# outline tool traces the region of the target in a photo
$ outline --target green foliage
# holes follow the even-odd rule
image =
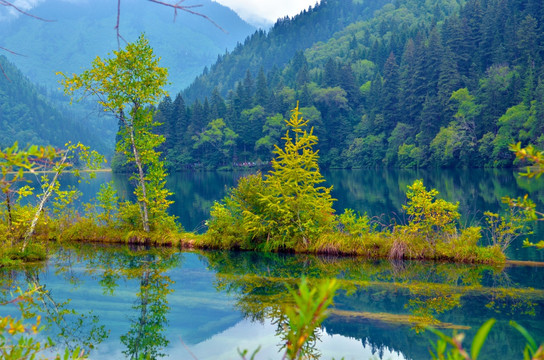
[[[113,182],[109,182],[105,184],[101,184],[100,189],[96,195],[97,205],[101,210],[97,217],[100,222],[107,226],[112,226],[115,221],[115,216],[119,209],[119,199],[116,191],[113,187]]]
[[[291,289],[290,292],[294,299],[295,305],[286,309],[285,312],[288,318],[288,328],[285,335],[286,358],[293,360],[306,358],[308,351],[305,346],[309,340],[315,337],[314,332],[326,318],[328,314],[328,308],[333,302],[334,295],[339,286],[334,280],[324,281],[315,287],[310,287],[304,276],[301,280],[297,291]]]
[[[260,202],[261,194],[266,191],[261,173],[247,176],[240,179],[236,188],[229,189],[229,195],[224,198],[222,202],[215,202],[212,207],[208,224],[209,228],[207,234],[211,240],[210,245],[228,249],[233,248],[238,248],[249,249],[255,246],[252,242],[254,232],[266,230],[247,227],[246,213],[264,213],[266,209]]]
[[[497,214],[488,211],[484,212],[485,219],[488,225],[488,230],[492,243],[499,246],[504,252],[514,240],[523,235],[531,234],[530,221],[536,220],[535,205],[526,194],[523,198],[513,199],[509,197],[505,197],[501,200],[508,205],[508,209],[504,215]]]
[[[532,145],[522,148],[519,142],[516,144],[512,144],[509,149],[514,152],[517,159],[524,161],[528,161],[531,166],[528,166],[526,172],[520,175],[530,178],[539,178],[544,172],[544,151],[539,151]],[[522,213],[522,221],[542,221],[544,218],[544,213],[537,211],[534,203],[526,195],[522,198],[514,199],[507,197],[502,200],[509,205],[511,212],[515,212],[518,214]],[[533,246],[539,249],[544,249],[544,239],[535,244],[526,239],[523,244],[526,246]]]
[[[241,181],[238,186],[222,204],[216,203],[212,210],[212,219],[209,223],[209,233],[212,237],[212,243],[222,242],[221,234],[226,235],[226,247],[232,246],[230,239],[235,234],[249,234],[252,244],[243,244],[252,248],[260,247],[266,250],[291,249],[305,249],[323,233],[332,230],[335,222],[332,206],[333,200],[330,195],[331,189],[319,185],[324,182],[317,163],[318,155],[313,149],[317,142],[317,137],[310,131],[303,130],[309,122],[302,118],[297,104],[290,119],[285,121],[289,129],[283,138],[285,144],[283,149],[276,146],[275,157],[272,161],[273,170],[262,181],[260,175],[252,176]],[[240,230],[237,226],[242,226],[244,230]],[[233,221],[229,227],[229,221]]]
[[[99,127],[76,118],[74,114],[54,104],[55,98],[62,97],[50,90],[57,88],[55,82],[45,87],[43,83],[29,80],[18,70],[25,67],[27,61],[17,56],[11,58],[12,63],[4,56],[0,54],[0,106],[2,113],[2,131],[0,135],[0,148],[7,147],[17,141],[22,149],[31,145],[62,147],[67,141],[91,143],[94,148],[102,152],[107,149],[111,150],[111,146],[97,129]],[[54,75],[53,70],[45,71],[41,64],[34,68],[37,71],[29,70],[35,75],[42,74],[48,72],[48,76]],[[14,50],[29,44],[25,42],[12,46],[7,44],[9,36],[5,35],[3,46]],[[26,60],[41,62],[45,59],[41,56],[28,56]],[[24,51],[27,54],[43,54],[32,47]],[[0,30],[0,32],[12,35],[13,31]],[[5,22],[1,22],[0,29],[4,26]],[[48,49],[53,51],[50,43]],[[30,39],[27,33],[25,38]]]
[[[414,144],[402,144],[398,149],[398,155],[397,153],[399,167],[404,168],[413,168],[418,167],[422,160],[422,153],[421,149]]]
[[[332,204],[333,200],[330,194],[331,189],[319,185],[325,181],[318,169],[318,153],[312,149],[317,143],[317,138],[313,133],[313,128],[308,132],[304,129],[308,122],[302,118],[297,104],[290,119],[285,121],[289,129],[283,139],[285,143],[283,148],[276,147],[275,152],[276,156],[272,161],[273,169],[264,181],[267,191],[261,198],[264,208],[273,216],[265,215],[264,219],[258,214],[247,214],[254,218],[249,222],[259,222],[264,220],[267,228],[267,235],[279,242],[273,247],[283,247],[291,241],[291,246],[300,241],[305,245],[321,233],[331,230],[334,222]]]
[[[27,187],[19,189],[16,188],[18,182],[24,182],[29,181],[24,177],[26,172],[34,172],[43,168],[55,159],[58,155],[57,151],[51,147],[44,147],[32,146],[25,149],[20,149],[16,141],[12,146],[5,149],[0,149],[0,169],[1,173],[0,184],[0,189],[5,199],[7,233],[5,234],[9,238],[13,238],[13,233],[18,231],[14,226],[17,222],[13,213],[13,208],[17,203],[19,197],[30,195],[33,192]]]
[[[145,232],[158,228],[171,227],[175,221],[166,213],[171,201],[167,199],[170,193],[165,187],[166,172],[157,147],[164,142],[164,137],[153,132],[154,128],[159,125],[153,118],[153,107],[166,93],[162,88],[167,82],[167,69],[159,66],[159,59],[155,57],[148,41],[143,35],[136,42],[127,44],[124,50],[114,51],[113,56],[105,60],[98,57],[93,61],[91,69],[70,77],[60,73],[64,78],[61,82],[66,93],[73,96],[76,91],[82,91],[84,95],[95,95],[105,112],[109,112],[118,118],[121,124],[120,137],[116,147],[118,152],[122,153],[128,161],[135,164],[138,170],[132,178],[139,182],[135,192],[139,204],[141,219],[140,224]]]
[[[19,150],[16,142],[12,147],[0,152],[0,166],[3,175],[0,181],[0,187],[6,198],[6,210],[0,213],[5,221],[0,227],[5,229],[0,239],[3,245],[10,249],[10,258],[23,258],[27,256],[29,261],[45,258],[43,251],[36,256],[28,251],[28,247],[38,228],[40,236],[48,237],[51,229],[55,230],[55,236],[60,238],[65,228],[71,224],[77,216],[72,206],[74,201],[80,194],[76,189],[61,190],[59,176],[63,173],[69,171],[81,180],[83,174],[75,165],[83,166],[89,171],[89,178],[94,176],[94,170],[98,169],[104,161],[104,157],[80,143],[74,145],[69,142],[63,150],[33,146],[23,150]],[[36,195],[37,206],[28,205],[22,206],[19,201],[22,197],[34,195],[33,189],[28,186],[24,186],[16,190],[12,189],[16,183],[26,181],[25,176],[28,172],[34,173],[38,170],[49,170],[40,179],[42,192]],[[49,212],[45,211],[49,201],[52,207]],[[55,216],[55,220],[48,223],[49,216]]]
[[[255,144],[255,149],[259,154],[262,158],[267,160],[273,157],[273,153],[276,144],[280,142],[281,138],[281,134],[285,131],[285,120],[281,114],[276,114],[273,116],[269,116],[263,126],[262,132],[264,136],[259,139]]]
[[[477,360],[487,339],[492,328],[497,321],[494,319],[490,319],[481,326],[474,337],[470,349],[470,355],[468,349],[464,348],[462,343],[465,338],[465,333],[454,333],[451,337],[446,335],[442,332],[431,328],[428,329],[440,338],[436,343],[430,342],[435,351],[430,351],[431,355],[434,360]],[[538,345],[525,328],[513,321],[510,321],[510,325],[516,329],[527,341],[523,354],[523,360],[540,360],[544,359],[544,344]]]
[[[232,157],[235,141],[238,136],[234,131],[227,127],[223,119],[219,118],[212,121],[207,125],[205,130],[198,135],[193,136],[194,143],[193,148],[198,149],[204,147],[207,155],[207,157],[212,157],[214,161],[214,164],[226,164]],[[214,156],[211,154],[217,154]]]
[[[36,316],[30,311],[29,306],[35,301],[32,297],[33,293],[39,291],[39,288],[32,288],[26,291],[18,290],[18,295],[7,303],[16,304],[21,314],[21,319],[16,319],[10,316],[0,317],[0,355],[2,359],[9,360],[32,359],[43,356],[51,351],[54,344],[50,338],[43,340],[37,340],[36,335],[45,328],[41,324],[41,315]],[[67,348],[64,353],[55,355],[54,359],[74,360],[87,359],[88,357],[83,350],[78,347],[71,351]],[[35,322],[29,323],[22,319],[35,318]]]
[[[398,2],[385,1],[359,2],[334,0],[321,4],[295,18],[282,20],[267,33],[257,33],[232,53],[223,56],[182,94],[195,104],[165,121],[175,124],[180,117],[190,114],[190,138],[196,136],[210,119],[222,118],[238,135],[232,160],[255,161],[265,158],[273,140],[262,130],[270,116],[287,113],[297,98],[306,109],[314,108],[319,115],[319,122],[312,123],[319,138],[320,162],[321,167],[363,167],[382,166],[417,167],[511,167],[514,158],[507,148],[512,141],[537,142],[544,130],[544,89],[542,51],[542,38],[530,36],[539,31],[540,6],[525,6],[518,2],[493,2],[445,0],[419,2],[410,0]],[[197,161],[209,167],[223,166],[213,152],[198,155],[192,150],[195,142],[182,141],[184,167],[193,167]],[[316,24],[319,17],[323,22],[314,31],[323,35],[333,29],[338,29],[318,41],[318,34],[308,34],[308,24]],[[202,106],[211,98],[217,98],[218,93],[228,97],[218,106]],[[259,95],[254,97],[254,78],[258,76]],[[504,24],[520,24],[519,28]],[[174,152],[175,144],[167,150]]]
[[[434,189],[427,191],[421,180],[416,180],[408,189],[407,196],[408,200],[407,205],[403,205],[403,208],[409,217],[409,221],[408,225],[402,226],[402,230],[415,235],[423,237],[429,242],[434,244],[437,239],[455,235],[457,231],[456,222],[460,215],[458,211],[458,203],[454,204],[448,202],[442,199],[435,199],[439,192]]]
[[[290,120],[286,121],[287,125],[293,132],[296,137],[291,138],[289,130],[285,135],[285,149],[275,148],[276,157],[272,162],[273,169],[264,180],[259,174],[242,179],[239,184],[221,204],[216,203],[212,209],[212,219],[209,224],[209,233],[214,241],[226,241],[225,245],[230,248],[233,236],[247,233],[253,243],[252,248],[264,242],[263,247],[269,250],[283,248],[294,248],[301,245],[307,245],[309,240],[332,226],[332,200],[330,196],[330,188],[316,186],[324,181],[319,171],[317,163],[317,154],[312,148],[317,142],[317,138],[311,133],[301,130],[308,123],[301,118],[297,106]],[[239,231],[237,227],[243,227],[244,231]]]
[[[345,209],[343,213],[338,216],[338,219],[340,231],[344,232],[352,236],[358,237],[362,237],[368,234],[375,229],[375,225],[371,224],[370,218],[365,213],[362,217],[360,214],[356,214],[352,209]]]
[[[434,329],[429,329],[434,333],[440,337],[436,345],[432,344],[435,350],[436,354],[431,351],[431,355],[433,359],[462,360],[462,359],[469,360],[477,360],[483,345],[488,336],[491,329],[495,323],[495,319],[490,319],[481,326],[474,338],[471,346],[470,355],[468,353],[462,346],[462,342],[464,338],[464,334],[454,334],[451,338],[439,331]],[[451,349],[447,348],[451,345]]]

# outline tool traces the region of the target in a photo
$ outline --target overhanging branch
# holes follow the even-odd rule
[[[13,9],[22,14],[45,22],[53,22],[56,20],[51,20],[42,18],[38,16],[31,14],[21,9],[21,8],[6,0],[0,0],[0,5],[1,5],[13,8]]]
[[[202,13],[191,10],[198,7],[202,7],[202,4],[192,5],[179,5],[186,0],[181,0],[174,4],[158,0],[148,0],[150,2],[165,6],[170,7],[174,9],[174,21],[177,15],[177,11],[180,10],[187,12],[193,15],[199,16],[205,19],[211,23],[222,31],[226,33],[226,31],[220,26],[210,18]]]

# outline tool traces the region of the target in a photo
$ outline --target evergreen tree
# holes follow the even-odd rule
[[[263,68],[261,66],[257,79],[254,104],[259,105],[264,107],[268,107],[269,103],[269,96],[270,98],[269,91],[267,81]]]
[[[399,103],[399,68],[396,62],[395,56],[392,52],[384,66],[383,75],[383,84],[382,95],[383,109],[382,111],[384,118],[383,130],[388,134],[391,132],[400,118]]]
[[[430,93],[426,98],[420,117],[419,122],[420,123],[419,132],[417,136],[417,141],[420,146],[428,146],[431,142],[438,132],[442,123],[442,109],[439,104],[437,96]]]
[[[418,112],[418,107],[416,91],[416,84],[415,77],[417,62],[415,44],[413,40],[409,39],[406,44],[401,63],[400,72],[399,106],[402,111],[402,122],[408,124],[415,124]]]
[[[339,85],[338,67],[335,61],[331,58],[329,58],[325,65],[324,70],[322,82],[324,87],[334,87]]]

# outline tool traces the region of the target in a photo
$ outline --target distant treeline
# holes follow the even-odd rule
[[[520,141],[544,147],[544,3],[540,0],[441,0],[430,3],[417,0],[379,1],[375,2],[327,0],[292,19],[282,19],[267,33],[257,32],[231,53],[223,55],[182,94],[164,100],[158,107],[157,120],[164,124],[156,130],[167,138],[162,150],[171,170],[199,166],[214,168],[246,162],[270,162],[274,144],[279,144],[284,133],[284,122],[297,100],[319,139],[320,165],[327,167],[369,167],[386,166],[409,167],[458,167],[511,166],[515,157],[508,149],[509,144]],[[183,99],[195,99],[190,105]]]

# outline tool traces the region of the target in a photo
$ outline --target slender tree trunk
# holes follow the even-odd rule
[[[12,234],[12,230],[13,232],[12,226],[13,222],[11,204],[10,191],[8,188],[6,195],[6,200],[7,214],[8,214],[7,218],[8,232],[8,236],[10,240],[11,246],[13,246],[14,241],[14,237]]]
[[[142,164],[138,150],[135,143],[134,131],[134,127],[129,125],[129,130],[132,148],[135,160],[138,170],[139,181],[142,191],[142,197],[144,198],[139,201],[141,211],[143,226],[145,232],[149,232],[148,208],[145,181],[145,176]]]
[[[8,188],[6,195],[6,204],[8,216],[7,220],[8,226],[8,231],[11,232],[12,224],[12,219],[11,202],[9,190],[10,191]]]
[[[34,233],[37,222],[43,210],[45,204],[48,200],[53,192],[56,183],[59,175],[62,171],[62,167],[66,161],[68,157],[68,151],[66,151],[63,156],[58,166],[53,179],[50,183],[47,189],[44,193],[40,202],[37,210],[32,221],[29,229],[25,235],[21,251],[24,252],[30,240],[30,238]]]

